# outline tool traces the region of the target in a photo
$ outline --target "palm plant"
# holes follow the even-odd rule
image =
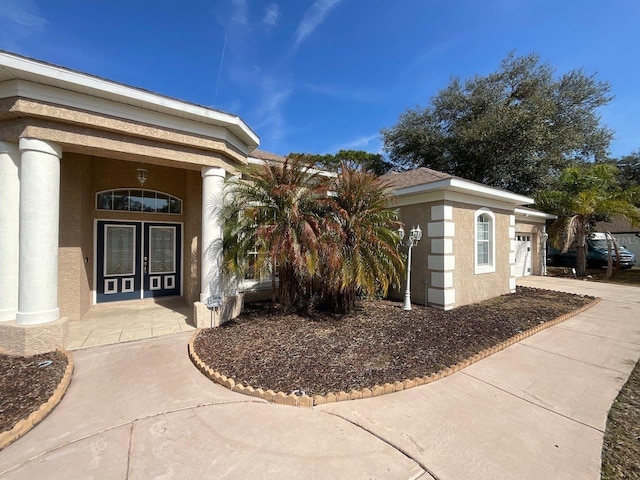
[[[640,213],[635,206],[640,200],[640,188],[635,187],[624,190],[619,186],[617,167],[607,164],[594,164],[570,167],[562,171],[554,188],[539,192],[536,196],[536,207],[558,215],[558,220],[552,225],[549,233],[551,242],[565,252],[573,242],[576,242],[577,257],[576,272],[578,276],[584,276],[586,269],[587,250],[586,241],[593,223],[599,220],[605,220],[613,216],[622,216],[636,223],[640,222]]]
[[[251,265],[256,279],[271,278],[273,290],[275,295],[275,277],[279,276],[279,295],[281,303],[286,310],[296,306],[308,295],[304,294],[317,270],[320,243],[322,217],[327,197],[327,180],[300,159],[288,159],[283,162],[248,166],[243,172],[244,181],[235,183],[230,190],[230,194],[223,211],[224,222],[224,251],[226,267],[237,276],[243,277]],[[255,259],[253,266],[247,261],[251,256]]]
[[[348,312],[354,307],[357,296],[361,294],[372,296],[378,294],[385,296],[391,284],[399,284],[404,267],[401,255],[397,249],[399,239],[397,230],[400,225],[395,211],[391,206],[391,194],[376,178],[373,174],[357,170],[342,164],[340,173],[331,184],[331,206],[325,221],[321,255],[322,266],[319,280],[322,301],[326,307],[335,312]]]

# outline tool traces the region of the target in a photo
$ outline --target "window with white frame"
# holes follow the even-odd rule
[[[495,272],[495,215],[489,210],[484,208],[475,212],[474,220],[475,228],[475,251],[474,255],[475,263],[475,273],[478,274]]]

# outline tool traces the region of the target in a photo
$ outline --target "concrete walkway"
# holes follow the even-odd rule
[[[607,413],[612,402],[640,355],[640,288],[589,283],[572,280],[532,277],[522,280],[521,284],[602,296],[604,301],[581,315],[542,332],[438,382],[391,395],[306,409],[271,405],[229,391],[209,381],[192,366],[185,348],[191,332],[116,345],[74,351],[77,369],[67,394],[55,411],[27,435],[0,453],[0,479],[69,478],[95,479],[202,478],[244,479],[281,478],[482,479],[599,479],[600,455]]]
[[[189,331],[195,331],[191,320],[193,307],[185,304],[182,298],[168,298],[155,301],[148,299],[141,301],[118,302],[114,305],[110,304],[102,304],[91,309],[81,320],[71,321],[69,325],[69,333],[66,349],[70,350],[105,345],[116,344],[127,341],[138,340]]]

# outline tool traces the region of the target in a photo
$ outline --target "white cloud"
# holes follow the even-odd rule
[[[341,150],[364,150],[373,153],[381,153],[382,149],[380,135],[379,133],[368,135],[363,135],[346,142],[334,145],[327,150],[336,153]]]
[[[235,8],[235,11],[232,20],[235,24],[236,23],[243,25],[248,25],[248,7],[247,0],[231,0]]]
[[[271,3],[265,10],[265,14],[262,21],[266,25],[272,27],[276,25],[278,20],[280,16],[280,12],[279,7],[276,3]]]
[[[47,20],[40,15],[37,6],[30,0],[3,0],[0,4],[0,37],[3,45],[9,45],[11,49],[15,49],[15,41],[40,32],[46,27]]]
[[[332,9],[338,5],[343,0],[316,0],[312,5],[305,13],[301,22],[296,30],[295,47],[299,46],[302,41],[312,34],[315,29],[323,22]]]
[[[287,133],[287,128],[283,113],[284,105],[291,95],[292,89],[281,80],[264,76],[259,86],[260,92],[259,106],[255,110],[255,117],[258,121],[251,125],[253,128],[262,132],[262,135],[274,141],[281,140]]]

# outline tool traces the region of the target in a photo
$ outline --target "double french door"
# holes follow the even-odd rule
[[[96,303],[177,295],[181,295],[181,282],[182,232],[181,225],[172,223],[113,221],[97,221],[96,274]]]

